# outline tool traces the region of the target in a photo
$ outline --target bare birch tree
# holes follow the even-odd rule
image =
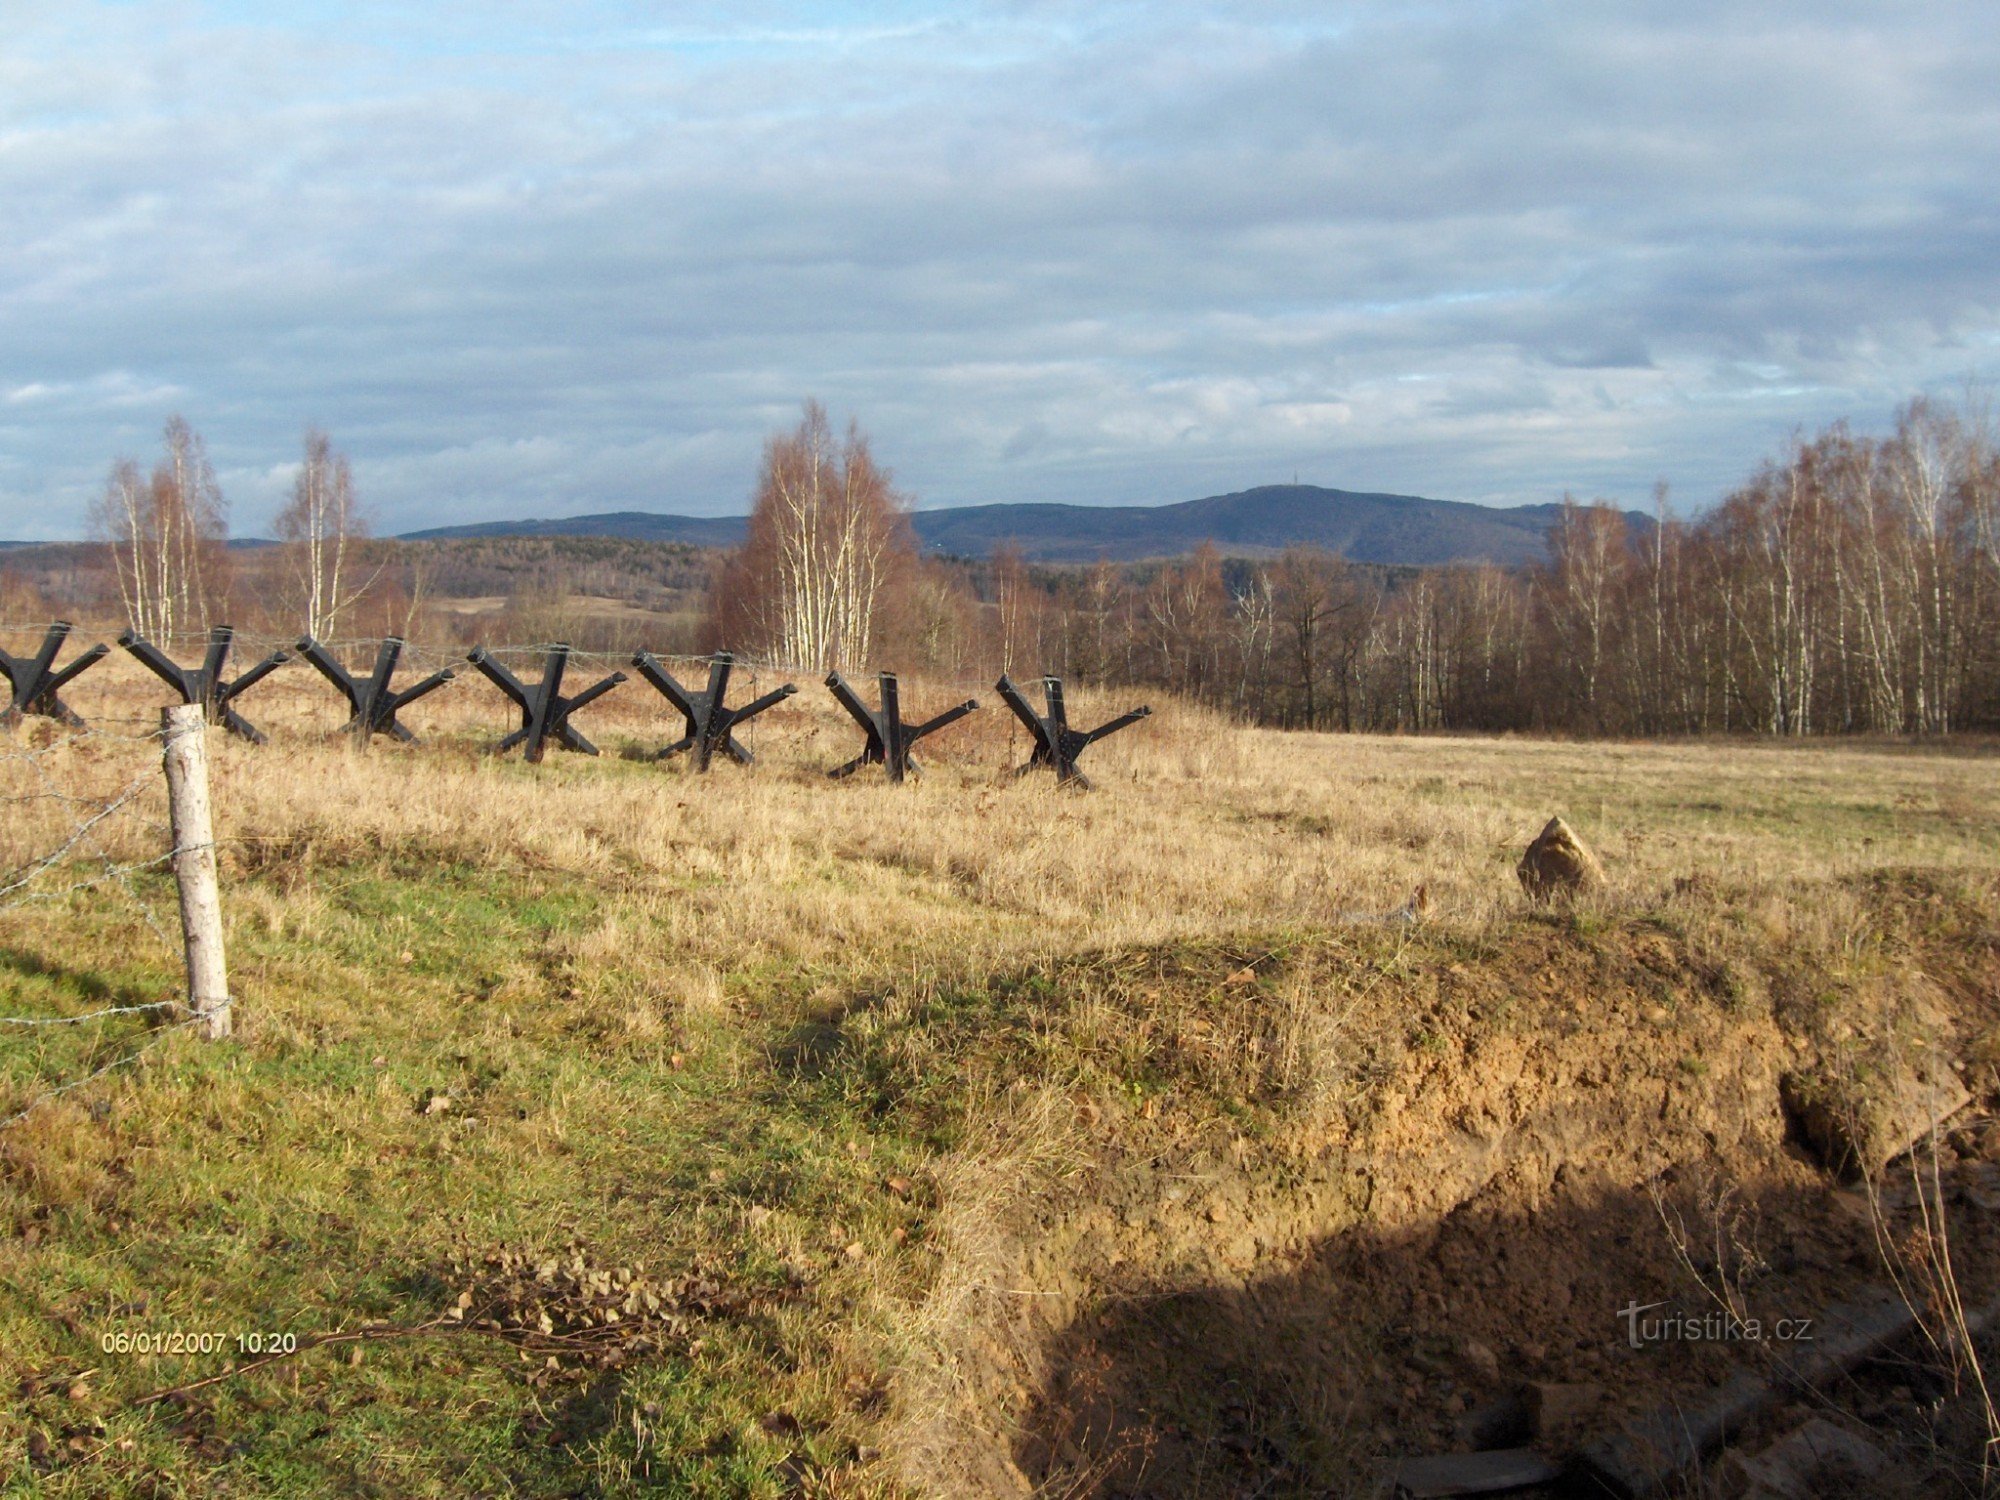
[[[132,629],[148,639],[164,643],[180,632],[205,628],[227,564],[222,548],[227,534],[226,507],[202,440],[182,417],[174,416],[164,427],[165,455],[148,478],[129,458],[115,463],[104,492],[92,509],[90,524],[94,538],[105,544],[122,605]]]
[[[373,578],[355,579],[355,546],[368,532],[355,500],[350,464],[346,456],[334,450],[326,433],[313,427],[305,434],[303,462],[294,483],[292,499],[275,519],[276,534],[285,547],[290,600],[306,633],[322,640],[334,637],[339,619],[366,591]]]
[[[822,405],[809,401],[798,428],[769,440],[745,546],[720,575],[713,614],[715,632],[772,651],[788,664],[817,671],[868,665],[877,641],[878,612],[892,583],[906,579],[916,557],[904,500],[890,486],[890,474],[875,463],[866,438],[853,423],[837,443]]]

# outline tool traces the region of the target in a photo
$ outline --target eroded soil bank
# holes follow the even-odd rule
[[[1530,1440],[1557,1459],[1664,1399],[1693,1400],[1834,1304],[1923,1269],[1943,1212],[1952,1268],[1968,1305],[1994,1296],[2000,1131],[1989,1128],[2000,1017],[2000,894],[1981,878],[1907,872],[1784,892],[1679,885],[1640,909],[1528,916],[1472,933],[1437,925],[1385,925],[1282,942],[1263,952],[1127,955],[1054,969],[1033,999],[1044,1030],[1076,1029],[1084,1053],[1114,1051],[1123,1087],[1011,1085],[1012,1110],[943,1176],[948,1267],[918,1323],[927,1340],[902,1378],[895,1452],[907,1481],[935,1493],[1189,1496],[1372,1493],[1389,1458]],[[1937,1142],[1929,1241],[1907,1158],[1870,1185],[1843,1183],[1800,1145],[1780,1098],[1780,1078],[1810,1071],[1858,1089],[1909,1065],[1953,1069],[1974,1095]],[[1904,1479],[1944,1480],[1981,1438],[1932,1369],[1824,1396],[1900,1450]],[[1522,1416],[1523,1393],[1543,1398],[1540,1422]]]

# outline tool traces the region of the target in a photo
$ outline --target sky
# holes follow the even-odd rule
[[[813,398],[860,425],[914,504],[1155,503],[1298,480],[1506,505],[1598,496],[1641,507],[1662,478],[1686,512],[1711,504],[1795,434],[1843,418],[1878,432],[1918,393],[1954,397],[2000,373],[2000,33],[1989,3],[1292,3],[618,4],[0,0],[0,538],[79,536],[115,459],[156,460],[165,419],[181,413],[206,439],[239,535],[267,534],[314,423],[349,457],[376,530],[623,509],[730,515],[748,509],[763,444]]]

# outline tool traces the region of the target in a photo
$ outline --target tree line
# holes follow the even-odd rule
[[[707,636],[816,670],[895,661],[957,672],[1054,673],[1086,683],[1161,687],[1263,724],[1312,729],[1524,731],[1600,735],[1913,733],[2000,727],[2000,452],[1982,408],[1920,399],[1904,407],[1887,437],[1861,437],[1842,423],[1794,440],[1713,510],[1693,519],[1673,515],[1662,487],[1647,525],[1606,504],[1565,502],[1541,567],[1379,568],[1306,547],[1260,562],[1223,558],[1213,547],[1159,565],[1034,568],[1006,550],[982,565],[919,558],[900,498],[856,429],[837,442],[820,407],[768,445],[748,545],[717,572]]]
[[[745,546],[725,555],[601,539],[490,539],[458,545],[370,541],[348,463],[322,431],[310,430],[274,549],[228,550],[226,507],[199,435],[175,416],[153,469],[118,460],[92,513],[88,563],[119,611],[140,634],[165,641],[226,617],[232,590],[280,630],[396,634],[448,644],[465,629],[607,649],[731,649],[813,672],[891,667],[967,676],[1056,674],[1085,684],[1162,688],[1264,725],[1332,730],[1550,732],[1591,735],[1939,733],[2000,727],[2000,451],[1983,407],[1920,399],[1903,408],[1888,436],[1860,436],[1841,423],[1793,440],[1712,510],[1694,518],[1674,516],[1662,488],[1646,521],[1602,503],[1564,502],[1541,566],[1369,567],[1311,547],[1264,559],[1223,558],[1214,547],[1151,565],[1034,566],[1007,549],[985,561],[921,556],[902,495],[856,425],[837,435],[819,404],[767,443]],[[451,609],[459,594],[505,596],[498,615]]]

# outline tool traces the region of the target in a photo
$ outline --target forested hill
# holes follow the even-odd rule
[[[981,558],[1010,543],[1029,559],[1050,563],[1180,556],[1211,540],[1228,555],[1266,557],[1294,544],[1315,544],[1359,562],[1414,565],[1485,561],[1511,565],[1539,561],[1546,555],[1546,532],[1559,510],[1554,504],[1505,509],[1401,495],[1353,492],[1306,485],[1271,486],[1161,506],[1095,506],[1068,504],[1002,504],[917,511],[911,519],[926,551]],[[629,511],[558,519],[483,523],[408,533],[409,539],[516,536],[606,536],[718,546],[736,546],[744,537],[745,520]]]

